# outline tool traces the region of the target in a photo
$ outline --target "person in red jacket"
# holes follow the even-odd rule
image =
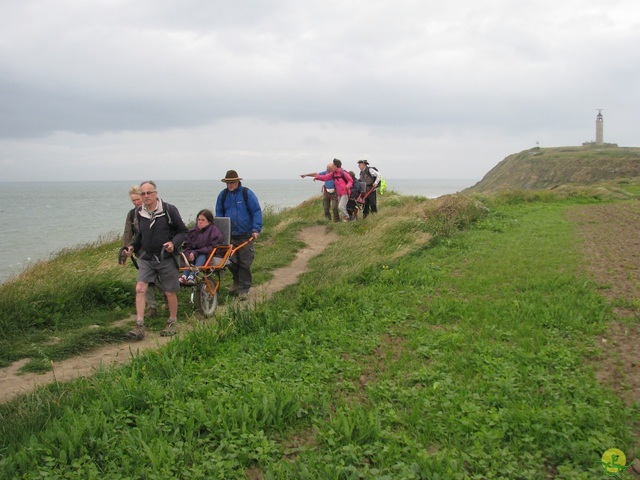
[[[319,175],[315,176],[314,180],[325,181],[333,179],[338,197],[338,206],[343,222],[347,222],[349,219],[349,215],[347,211],[347,205],[353,182],[352,178],[347,171],[342,169],[342,162],[338,159],[334,159],[333,163],[336,169],[323,175]]]

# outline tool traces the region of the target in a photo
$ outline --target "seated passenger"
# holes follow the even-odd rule
[[[216,245],[220,244],[222,240],[222,234],[216,225],[213,224],[213,214],[209,209],[204,209],[197,213],[196,226],[189,230],[187,237],[183,245],[183,252],[190,264],[198,267],[203,266]],[[180,283],[186,285],[195,285],[195,271],[185,271],[180,278]]]

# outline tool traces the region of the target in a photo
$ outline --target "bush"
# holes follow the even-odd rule
[[[429,230],[436,235],[445,237],[449,237],[457,231],[467,228],[476,221],[486,216],[489,210],[486,206],[477,199],[462,195],[445,195],[433,201],[425,206],[425,220]]]

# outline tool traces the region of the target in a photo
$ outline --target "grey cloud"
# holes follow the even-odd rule
[[[632,0],[620,0],[604,6],[594,0],[579,3],[535,0],[524,6],[505,0],[487,3],[462,0],[436,3],[413,0],[339,2],[242,0],[235,2],[202,0],[83,3],[24,0],[5,3],[0,21],[0,136],[2,151],[11,152],[11,159],[0,158],[8,165],[30,151],[29,139],[42,146],[58,131],[88,137],[84,150],[100,137],[121,136],[142,135],[152,136],[162,132],[219,129],[242,142],[246,132],[231,132],[231,126],[246,125],[237,119],[266,124],[264,138],[251,147],[256,158],[270,155],[269,134],[292,138],[291,130],[297,123],[311,130],[295,133],[301,140],[292,149],[317,149],[358,137],[361,144],[370,140],[359,132],[376,132],[376,138],[401,138],[403,130],[441,146],[447,142],[474,143],[490,134],[509,145],[536,141],[541,135],[565,143],[585,140],[589,132],[574,140],[576,130],[590,125],[596,108],[604,108],[609,127],[618,129],[619,138],[636,141],[631,126],[640,91],[637,83],[640,55],[633,47],[639,41],[640,8]],[[352,135],[324,137],[314,130],[326,125],[338,125]],[[188,143],[171,148],[193,156]]]

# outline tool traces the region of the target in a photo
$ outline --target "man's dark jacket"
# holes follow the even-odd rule
[[[158,208],[151,215],[142,208],[138,209],[137,213],[138,221],[138,232],[133,242],[134,252],[143,259],[145,254],[152,255],[161,255],[164,243],[171,241],[174,246],[174,252],[178,252],[187,235],[188,231],[176,207],[158,199]],[[169,224],[169,217],[171,221]]]

